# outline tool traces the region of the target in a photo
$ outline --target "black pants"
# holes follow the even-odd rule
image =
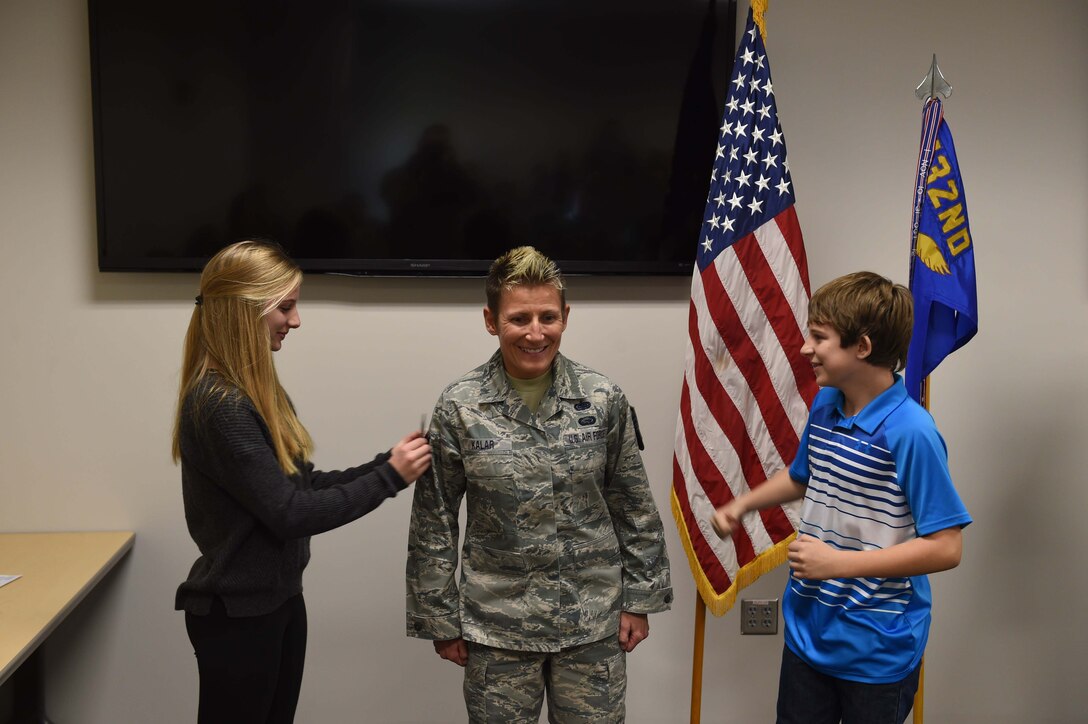
[[[199,703],[198,724],[289,724],[293,721],[302,680],[307,634],[307,620],[304,600],[301,594],[290,599],[273,612],[262,616],[231,618],[227,616],[222,601],[215,599],[210,614],[202,616],[185,613],[186,628],[198,662],[199,680]]]
[[[784,645],[777,709],[777,724],[850,724],[903,724],[913,705],[913,700],[919,681],[920,666],[901,681],[883,684],[869,684],[845,680],[826,675],[811,667]]]

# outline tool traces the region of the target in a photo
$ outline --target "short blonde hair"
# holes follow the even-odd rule
[[[531,246],[522,246],[510,250],[499,257],[491,264],[485,285],[486,289],[487,305],[493,312],[497,312],[502,292],[518,286],[530,286],[551,285],[560,293],[560,306],[565,308],[565,285],[560,269],[552,260]]]
[[[226,395],[230,386],[238,389],[250,399],[268,427],[280,466],[289,474],[297,472],[297,461],[310,458],[313,447],[312,439],[298,418],[278,379],[272,357],[270,333],[264,318],[302,283],[302,271],[277,244],[248,240],[235,243],[221,250],[206,264],[201,275],[200,288],[185,339],[174,432],[173,455],[175,462],[180,458],[180,422],[186,397],[213,368],[217,374],[212,389]],[[209,400],[201,399],[196,404],[205,404]]]
[[[822,286],[812,297],[809,304],[809,325],[828,325],[839,334],[843,348],[855,344],[864,336],[868,336],[872,345],[871,354],[865,359],[875,366],[890,369],[894,372],[901,370],[905,365],[913,328],[913,300],[909,289],[875,273],[862,271],[840,277]]]

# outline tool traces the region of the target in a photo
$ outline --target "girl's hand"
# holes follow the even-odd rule
[[[427,438],[419,431],[414,431],[399,442],[392,448],[389,462],[405,482],[409,484],[414,483],[431,465],[431,449]]]

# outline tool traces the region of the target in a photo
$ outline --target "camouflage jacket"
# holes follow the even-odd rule
[[[547,652],[602,639],[618,632],[620,612],[650,613],[668,610],[672,599],[669,567],[662,527],[639,452],[629,406],[621,390],[605,377],[558,354],[553,366],[553,383],[534,414],[525,405],[504,374],[501,354],[496,353],[488,362],[447,387],[436,404],[429,431],[434,458],[431,469],[415,483],[407,565],[407,634],[426,639],[446,640],[459,637],[496,648]],[[454,579],[458,563],[459,513],[462,497],[468,501],[459,586]]]

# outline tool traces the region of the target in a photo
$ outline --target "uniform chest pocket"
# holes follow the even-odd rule
[[[576,475],[596,472],[604,467],[607,459],[607,429],[603,427],[591,427],[587,425],[565,431],[562,436],[564,446],[569,462],[571,472]],[[589,421],[595,419],[591,416],[583,419]]]
[[[463,451],[462,456],[465,472],[470,479],[493,478],[505,478],[511,476],[512,457],[512,450],[491,450],[486,452],[480,451],[469,452]]]
[[[567,451],[571,472],[575,474],[595,473],[605,467],[607,456],[607,446],[602,442],[584,445],[568,446]]]

